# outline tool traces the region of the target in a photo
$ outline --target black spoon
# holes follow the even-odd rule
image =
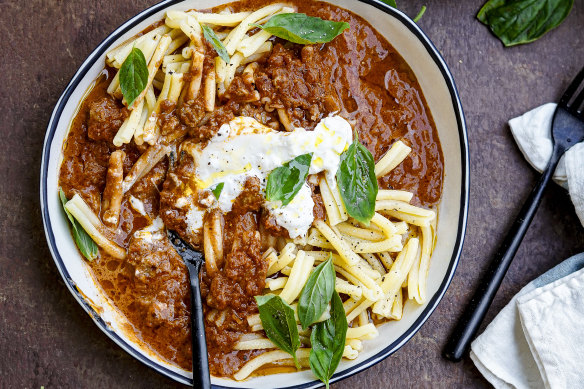
[[[204,260],[203,254],[193,249],[189,244],[182,240],[176,232],[169,230],[167,232],[169,240],[182,258],[188,269],[191,287],[191,324],[192,346],[192,359],[193,383],[191,387],[205,389],[211,388],[205,330],[203,316],[203,310],[200,289],[199,273]]]

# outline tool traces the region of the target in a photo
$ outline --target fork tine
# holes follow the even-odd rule
[[[559,102],[560,105],[565,107],[567,106],[569,101],[577,90],[579,86],[582,82],[584,79],[584,67],[583,67],[566,90]],[[578,99],[580,96],[579,94]]]

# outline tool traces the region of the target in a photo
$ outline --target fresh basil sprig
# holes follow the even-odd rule
[[[98,253],[98,247],[96,244],[87,233],[79,224],[73,216],[69,213],[65,207],[65,205],[68,201],[64,192],[61,187],[59,189],[59,194],[60,200],[63,206],[64,211],[67,216],[72,227],[72,231],[74,240],[77,246],[82,254],[87,260],[91,261],[97,257]]]
[[[231,62],[230,61],[230,57],[225,47],[214,31],[209,26],[205,25],[201,25],[203,32],[204,37],[213,47],[221,59],[227,63]]]
[[[143,52],[135,46],[123,63],[120,69],[119,74],[120,87],[123,95],[129,107],[145,88],[147,84],[149,75],[147,64]]]
[[[560,25],[568,15],[573,5],[573,0],[489,0],[480,10],[477,17],[483,24],[487,25],[496,36],[502,41],[505,46],[510,46],[528,43],[536,40],[552,29]]]
[[[329,253],[329,258],[314,269],[307,281],[299,297],[298,308],[298,316],[301,324],[304,329],[318,320],[326,309],[335,289],[335,272],[332,261],[332,255]]]
[[[309,171],[312,158],[312,153],[307,153],[299,156],[275,169],[269,174],[266,189],[266,199],[270,201],[281,201],[283,206],[289,204],[304,184]]]
[[[355,219],[367,225],[373,216],[375,211],[375,202],[378,191],[378,185],[375,173],[375,164],[372,154],[359,141],[355,131],[355,140],[349,147],[340,157],[340,165],[336,177],[341,197],[348,214]]]
[[[213,190],[212,191],[213,194],[217,200],[218,200],[222,191],[224,187],[224,183],[222,182],[218,184],[217,184]]]
[[[302,13],[282,13],[271,17],[263,26],[255,23],[249,23],[252,25],[260,28],[278,37],[294,43],[304,44],[325,43],[332,41],[337,36],[350,27],[349,23],[324,20],[317,17],[312,17]]]
[[[284,351],[288,353],[293,357],[296,367],[300,368],[296,355],[296,352],[300,345],[300,341],[294,311],[281,297],[273,295],[255,296],[258,306],[261,322],[267,337],[277,346]]]
[[[314,325],[311,334],[311,350],[309,356],[309,363],[312,371],[319,379],[325,383],[327,389],[329,386],[329,381],[338,366],[343,354],[348,326],[344,309],[343,304],[338,293],[334,291],[331,302],[331,317],[325,321]]]

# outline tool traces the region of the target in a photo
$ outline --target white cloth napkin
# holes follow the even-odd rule
[[[567,260],[530,283],[519,292],[476,340],[472,343],[470,355],[478,369],[496,389],[505,388],[584,388],[584,252]]]
[[[514,388],[518,389],[537,388],[584,388],[584,253],[569,259],[525,286],[496,317],[479,337],[472,343],[470,355],[478,369],[495,388]],[[532,166],[540,172],[544,170],[552,153],[551,126],[556,104],[548,103],[509,121],[511,131],[523,155]],[[554,174],[554,179],[568,190],[580,221],[584,226],[584,143],[579,143],[566,152]]]
[[[534,109],[520,116],[509,121],[509,125],[514,138],[527,161],[537,170],[541,172],[545,169],[552,152],[551,127],[553,115],[556,107],[556,103],[548,103]],[[562,158],[553,177],[556,181],[568,189],[577,214],[582,224],[584,225],[584,143],[580,143],[569,149]]]

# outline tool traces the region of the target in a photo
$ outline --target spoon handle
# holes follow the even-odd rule
[[[542,199],[544,191],[556,168],[562,153],[556,143],[548,165],[527,199],[503,242],[489,266],[488,271],[481,280],[479,286],[458,322],[443,352],[444,357],[452,361],[457,362],[461,360],[475,336],[511,263],[532,220]]]
[[[211,388],[206,341],[202,302],[200,288],[199,274],[202,262],[198,261],[192,263],[187,260],[187,266],[189,270],[189,274],[191,287],[191,325],[193,365],[193,388],[207,389]]]

